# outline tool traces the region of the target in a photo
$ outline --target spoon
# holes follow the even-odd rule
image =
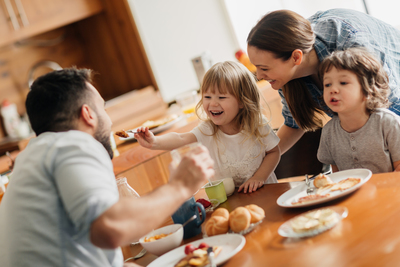
[[[196,214],[194,215],[187,220],[187,221],[182,224],[182,229],[184,227],[190,222],[197,218],[197,215]],[[174,231],[176,231],[180,229],[179,227],[177,230]]]

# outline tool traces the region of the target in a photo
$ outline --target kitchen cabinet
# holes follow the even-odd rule
[[[13,43],[22,39],[28,38],[60,27],[80,20],[101,12],[103,8],[101,0],[14,0],[1,0],[0,11],[0,34],[2,37],[0,40],[0,47]]]

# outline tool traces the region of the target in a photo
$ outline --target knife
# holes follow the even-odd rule
[[[210,265],[210,267],[216,267],[216,265],[214,259],[214,254],[213,247],[211,246],[207,248],[207,253]]]

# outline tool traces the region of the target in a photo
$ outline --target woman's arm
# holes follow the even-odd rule
[[[282,154],[283,154],[287,151],[303,136],[304,132],[303,130],[299,128],[299,129],[292,128],[285,125],[282,125],[279,129],[277,133],[277,134],[280,139],[279,146],[281,155]]]
[[[266,155],[263,160],[260,166],[253,176],[244,183],[239,187],[238,192],[239,192],[243,189],[243,193],[250,193],[255,191],[264,184],[264,182],[271,174],[274,171],[280,160],[280,150],[278,145],[272,149],[266,152]]]

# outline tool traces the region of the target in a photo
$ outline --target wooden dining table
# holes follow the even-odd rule
[[[329,202],[305,208],[285,208],[278,205],[277,200],[283,193],[304,182],[291,182],[290,178],[285,180],[289,182],[265,185],[255,192],[248,194],[235,192],[226,202],[220,205],[230,211],[240,206],[255,204],[263,208],[265,212],[265,217],[261,224],[257,225],[254,230],[245,235],[246,243],[243,249],[221,266],[227,267],[248,266],[349,266],[400,266],[400,173],[383,173],[374,175],[356,191],[350,194]],[[331,229],[313,237],[301,238],[289,238],[283,237],[278,234],[279,227],[288,220],[304,212],[326,206],[333,206],[346,207],[349,215]],[[145,267],[158,257],[148,252],[143,257],[133,262]],[[124,250],[125,257],[136,254],[142,248],[138,245]],[[197,236],[183,241],[182,245],[204,238],[201,233]],[[211,213],[207,213],[206,222],[209,218]],[[198,194],[202,194],[201,190]]]

